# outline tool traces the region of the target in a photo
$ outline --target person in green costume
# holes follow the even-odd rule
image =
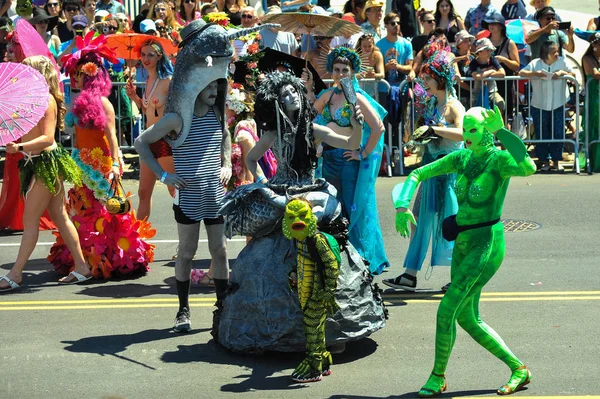
[[[447,389],[445,372],[456,336],[456,322],[481,345],[509,366],[512,374],[508,382],[497,390],[500,395],[513,394],[531,381],[531,372],[512,352],[496,332],[480,319],[479,302],[482,289],[500,267],[505,253],[504,231],[500,218],[510,178],[514,176],[528,176],[536,172],[536,166],[529,156],[524,144],[516,135],[504,128],[501,113],[496,106],[494,111],[475,106],[466,112],[463,122],[463,135],[466,148],[449,154],[445,157],[411,172],[401,189],[394,188],[394,203],[396,210],[396,229],[404,238],[409,235],[409,223],[416,224],[413,214],[408,209],[411,199],[419,183],[432,177],[457,172],[456,193],[459,208],[457,214],[444,220],[443,233],[447,240],[456,240],[452,255],[451,274],[451,284],[440,304],[437,315],[435,362],[431,375],[419,392],[419,397],[434,397]],[[494,133],[507,151],[500,150],[494,146]]]

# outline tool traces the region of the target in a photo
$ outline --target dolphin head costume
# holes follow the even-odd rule
[[[193,21],[181,31],[182,42],[178,45],[181,49],[177,56],[172,80],[170,84],[165,109],[166,113],[178,113],[182,120],[182,129],[165,138],[172,147],[178,147],[185,140],[190,129],[196,99],[199,93],[211,82],[218,80],[219,85],[216,105],[222,117],[225,110],[225,100],[227,92],[227,79],[228,68],[234,53],[231,43],[231,40],[244,36],[254,31],[269,27],[279,27],[275,24],[268,24],[258,27],[228,31],[221,26],[199,19]]]

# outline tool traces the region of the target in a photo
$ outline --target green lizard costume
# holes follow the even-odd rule
[[[312,211],[310,204],[304,200],[294,199],[287,204],[282,225],[283,232],[286,238],[295,240],[297,252],[297,285],[298,295],[303,315],[303,321],[306,340],[306,357],[296,368],[292,374],[292,378],[297,382],[309,382],[320,381],[323,375],[331,375],[330,366],[332,362],[331,353],[326,350],[325,329],[325,321],[328,314],[333,315],[338,309],[335,299],[335,293],[341,260],[337,244],[333,238],[323,233],[318,233],[316,227],[317,220]]]
[[[527,368],[510,350],[497,333],[479,318],[479,300],[482,289],[500,267],[505,253],[504,230],[500,218],[509,181],[511,176],[529,176],[536,171],[535,165],[528,155],[524,144],[517,136],[504,128],[501,115],[497,108],[493,111],[477,107],[469,110],[464,116],[463,133],[466,149],[454,152],[439,160],[413,171],[408,177],[394,203],[397,209],[396,220],[396,229],[405,238],[409,233],[409,222],[416,224],[413,214],[407,209],[417,186],[421,181],[444,174],[457,173],[456,192],[459,207],[457,215],[444,220],[444,238],[456,239],[452,257],[451,272],[451,284],[440,304],[437,315],[435,358],[433,370],[428,380],[419,392],[419,397],[433,397],[446,390],[445,372],[456,336],[456,322],[482,346],[510,367],[512,373],[508,382],[496,392],[501,395],[512,394],[530,382],[531,374]],[[494,146],[493,131],[507,150],[503,152]]]

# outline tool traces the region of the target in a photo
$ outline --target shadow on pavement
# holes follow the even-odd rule
[[[26,265],[26,270],[33,271],[54,271],[54,266],[48,262],[47,258],[43,258],[39,259],[29,259]],[[0,268],[5,270],[9,270],[14,266],[14,262],[3,264],[0,267]]]
[[[412,398],[418,398],[418,391],[413,392],[409,392],[401,395],[395,395],[384,397],[375,396],[347,395],[342,394],[329,396],[328,399],[389,399]],[[496,390],[470,390],[468,391],[458,391],[456,392],[446,391],[444,395],[450,395],[453,397],[460,397],[481,396],[496,395]]]
[[[231,365],[247,368],[251,372],[242,374],[234,378],[242,381],[236,383],[226,384],[221,387],[221,391],[238,393],[254,391],[282,390],[287,389],[292,390],[304,388],[307,384],[300,384],[293,382],[289,374],[303,359],[304,353],[290,353],[270,352],[260,355],[248,355],[229,352],[214,342],[214,340],[204,344],[187,345],[179,345],[177,351],[164,353],[161,360],[167,363],[194,363],[198,362],[210,364]],[[348,343],[346,352],[334,355],[334,373],[336,364],[342,364],[352,362],[372,354],[377,350],[377,343],[369,338],[360,341]],[[286,372],[285,376],[273,376],[275,373]]]
[[[90,287],[82,289],[78,294],[87,296],[103,298],[138,298],[156,295],[177,295],[175,284],[175,277],[170,277],[165,279],[163,284],[146,284],[134,283],[116,284],[112,281],[108,284]],[[214,286],[202,286],[192,284],[190,290],[190,295],[199,294],[207,294],[215,291]]]
[[[134,334],[125,334],[98,336],[82,338],[76,341],[61,341],[61,343],[68,345],[64,349],[70,352],[97,354],[101,356],[112,356],[144,367],[152,370],[156,370],[155,368],[135,360],[119,354],[125,351],[130,346],[135,344],[146,343],[172,338],[181,337],[181,334],[175,333],[170,328],[159,330],[154,329],[141,331]],[[211,329],[196,329],[186,335],[192,335],[208,331]]]

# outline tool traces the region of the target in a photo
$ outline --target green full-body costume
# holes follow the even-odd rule
[[[312,211],[310,204],[304,200],[294,199],[287,204],[282,225],[283,231],[286,238],[295,240],[297,252],[297,261],[296,274],[298,295],[303,315],[303,321],[306,340],[306,357],[294,371],[291,377],[298,382],[309,382],[320,381],[323,375],[329,375],[332,361],[331,353],[326,350],[325,325],[327,314],[333,315],[337,311],[338,307],[335,301],[335,293],[339,271],[340,258],[339,251],[332,250],[332,245],[324,234],[317,232],[316,226],[317,220]]]
[[[439,160],[413,171],[408,177],[394,203],[397,210],[396,227],[399,233],[406,238],[409,232],[409,221],[415,223],[413,215],[407,208],[419,182],[437,176],[450,173],[458,173],[455,189],[459,207],[456,220],[458,234],[453,251],[451,267],[451,284],[440,304],[437,315],[435,362],[429,379],[419,392],[420,397],[434,397],[446,389],[445,372],[456,336],[456,321],[478,343],[510,367],[512,375],[508,382],[498,390],[498,395],[511,394],[530,382],[531,374],[521,361],[513,354],[497,333],[480,318],[479,301],[482,289],[500,267],[505,253],[504,229],[500,219],[510,178],[514,176],[528,176],[536,172],[535,164],[530,158],[522,141],[515,135],[504,128],[501,115],[497,108],[493,111],[477,107],[469,110],[464,117],[463,134],[466,148],[452,153]],[[494,146],[493,132],[508,151],[500,150]],[[488,226],[476,228],[472,225],[487,224]]]

